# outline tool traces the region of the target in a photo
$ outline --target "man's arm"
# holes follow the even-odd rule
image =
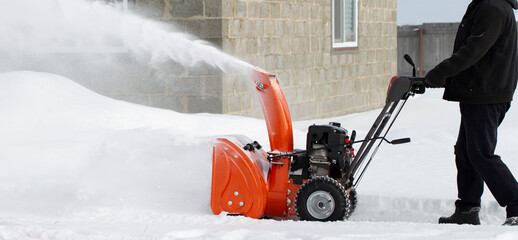
[[[454,76],[469,68],[479,61],[488,51],[494,44],[500,35],[505,21],[505,15],[495,7],[491,6],[483,6],[475,15],[475,19],[471,29],[471,32],[465,44],[459,48],[457,52],[453,54],[450,58],[446,59],[437,65],[434,69],[430,70],[426,76],[427,82],[433,86],[444,86],[446,78]]]

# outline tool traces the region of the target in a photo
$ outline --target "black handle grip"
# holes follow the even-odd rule
[[[407,143],[411,141],[411,139],[409,138],[402,138],[400,139],[392,140],[390,143],[394,145]]]
[[[415,64],[413,60],[409,55],[410,54],[406,54],[405,53],[404,58],[412,67],[415,67]]]
[[[413,93],[418,94],[422,94],[425,92],[425,88],[429,87],[425,82],[426,78],[424,77],[407,77],[409,80],[413,90],[412,91]]]

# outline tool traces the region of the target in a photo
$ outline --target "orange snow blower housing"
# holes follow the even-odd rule
[[[327,125],[312,125],[308,129],[306,150],[294,150],[292,125],[290,113],[286,99],[275,76],[259,69],[252,69],[249,73],[256,87],[256,91],[261,104],[268,131],[271,151],[267,152],[256,142],[243,135],[222,136],[213,140],[213,162],[211,200],[211,209],[215,215],[223,212],[242,215],[253,218],[272,217],[297,217],[302,220],[325,221],[343,220],[353,212],[356,204],[356,187],[382,141],[394,144],[410,142],[409,138],[388,141],[385,137],[408,97],[418,93],[424,93],[423,78],[395,76],[390,82],[385,106],[364,140],[354,142],[356,131],[350,135],[338,122]],[[363,143],[357,153],[352,146],[356,143]],[[372,152],[372,146],[379,143]]]
[[[224,212],[239,214],[254,218],[260,218],[264,216],[273,216],[286,217],[288,213],[288,204],[287,199],[290,158],[283,158],[270,162],[266,153],[257,143],[244,136],[240,135],[218,138],[213,141],[213,162],[211,207],[215,215]],[[263,111],[269,134],[270,145],[272,150],[280,153],[293,152],[293,138],[291,118],[287,102],[276,77],[259,69],[255,69],[250,72],[251,77],[256,85],[256,89]]]

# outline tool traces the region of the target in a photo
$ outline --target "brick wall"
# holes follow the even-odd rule
[[[359,0],[359,49],[341,54],[332,54],[331,44],[331,1],[321,0],[222,0],[222,50],[277,75],[287,98],[293,118],[298,119],[320,118],[340,115],[372,109],[383,105],[388,82],[392,76],[396,74],[397,62],[396,50],[397,46],[396,0]],[[262,114],[253,91],[253,84],[243,76],[239,77],[228,76],[223,78],[223,113],[260,117]]]
[[[151,91],[142,91],[138,89],[129,94],[120,94],[115,96],[117,98],[157,107],[170,109],[181,112],[195,113],[199,112],[222,113],[222,71],[202,63],[189,67],[185,67],[173,62],[168,62],[146,70],[149,78],[140,80],[148,83],[152,81],[161,83],[162,88],[156,88]],[[135,0],[133,5],[132,10],[145,17],[172,25],[175,31],[185,32],[209,42],[216,47],[221,48],[222,32],[221,4],[214,0]]]

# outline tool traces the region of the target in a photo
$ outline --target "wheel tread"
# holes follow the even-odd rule
[[[297,215],[300,220],[328,221],[337,221],[343,220],[348,218],[350,214],[351,205],[350,200],[347,193],[344,188],[339,182],[334,179],[327,176],[317,176],[303,183],[297,192],[295,199],[295,208]],[[345,204],[337,204],[337,206],[342,206],[340,209],[334,211],[340,211],[338,217],[332,215],[328,218],[320,220],[321,219],[313,219],[309,216],[305,216],[305,213],[299,209],[299,201],[301,197],[305,192],[307,188],[315,184],[327,184],[331,187],[335,189],[342,197],[343,195],[343,200],[336,199],[343,202]],[[303,206],[306,204],[302,204]]]

